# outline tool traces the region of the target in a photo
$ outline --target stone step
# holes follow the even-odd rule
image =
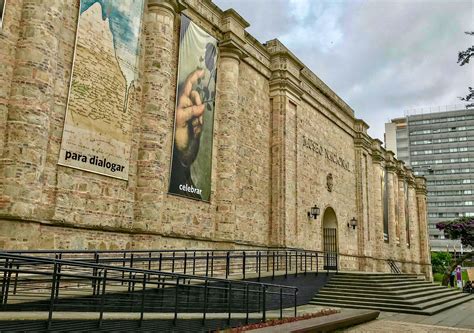
[[[408,299],[425,296],[455,293],[458,291],[446,288],[425,290],[425,288],[422,288],[421,291],[406,293],[397,293],[399,294],[392,293],[388,293],[385,291],[362,291],[346,289],[347,290],[327,290],[323,288],[319,291],[318,295],[351,295],[358,296],[362,295],[366,296],[381,297],[386,296],[392,299]]]
[[[367,305],[385,307],[395,307],[405,309],[410,309],[423,310],[430,307],[435,306],[463,297],[462,294],[452,296],[425,300],[423,303],[413,304],[401,301],[393,302],[387,302],[383,299],[378,300],[376,299],[366,299],[358,298],[352,299],[348,298],[342,299],[331,297],[324,297],[326,298],[318,297],[312,299],[319,302],[328,302],[341,304],[341,306],[348,304],[353,305]]]
[[[358,273],[351,272],[353,273],[347,272],[339,272],[334,276],[337,277],[354,277],[359,278],[357,277],[374,278],[394,278],[419,277],[423,277],[424,279],[424,275],[418,274],[402,274],[380,273],[366,273],[356,272]]]
[[[329,281],[326,285],[327,287],[338,288],[346,288],[371,290],[376,289],[381,289],[389,291],[392,290],[400,290],[409,289],[432,286],[433,284],[429,282],[423,283],[405,283],[385,285],[365,284],[358,284],[354,283],[350,284],[346,283],[336,283]]]
[[[344,281],[332,278],[329,282],[329,283],[338,284],[342,284],[359,285],[363,286],[364,285],[383,285],[390,286],[394,285],[411,284],[432,284],[431,282],[423,280],[394,280],[377,282],[375,281],[360,281],[350,280]]]
[[[328,282],[310,302],[309,304],[366,309],[374,309],[386,311],[430,315],[469,300],[468,295],[427,281],[419,275],[371,274],[344,273],[334,275]]]
[[[401,281],[401,280],[406,281],[425,281],[425,279],[418,278],[414,277],[409,277],[401,279],[399,278],[370,278],[370,279],[362,277],[345,277],[335,276],[330,280],[335,281],[347,282],[349,281],[360,282],[381,283],[385,283]]]
[[[458,299],[435,306],[423,310],[429,313],[429,315],[433,315],[442,311],[449,309],[454,306],[464,303],[473,299],[474,299],[472,295],[467,294],[463,294],[463,297],[458,298]]]
[[[358,294],[364,295],[369,293],[383,295],[392,295],[397,296],[411,294],[409,293],[426,292],[443,291],[447,289],[446,287],[437,286],[433,285],[431,286],[424,286],[415,288],[387,290],[379,288],[337,288],[325,286],[321,291],[326,291],[330,292],[335,291],[339,291],[347,293]]]
[[[354,304],[348,303],[335,302],[331,300],[324,301],[318,300],[313,300],[308,303],[310,304],[334,307],[347,308],[370,309],[375,309],[383,311],[404,313],[417,314],[428,315],[432,315],[437,313],[468,301],[474,299],[467,294],[460,294],[459,297],[452,299],[444,300],[440,303],[429,305],[423,308],[407,307],[401,307],[397,305],[395,306],[391,304],[383,304],[361,303]]]
[[[370,309],[391,312],[417,314],[423,315],[427,314],[425,311],[409,309],[403,309],[396,307],[384,306],[362,305],[342,304],[330,302],[318,301],[310,301],[309,304],[322,306],[334,308],[347,308],[366,309]]]
[[[440,302],[437,304],[457,298],[462,294],[458,292],[456,293],[438,295],[432,295],[419,297],[415,297],[410,299],[396,299],[388,297],[375,297],[368,295],[367,296],[353,295],[348,294],[344,295],[326,294],[320,293],[312,300],[321,300],[354,304],[362,303],[379,304],[391,304],[403,307],[412,307],[421,308],[436,305],[432,302]]]

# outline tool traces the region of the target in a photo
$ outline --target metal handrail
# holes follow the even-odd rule
[[[191,273],[195,275],[215,276],[219,274],[227,278],[234,273],[241,273],[244,280],[247,273],[252,272],[257,273],[257,279],[260,280],[262,273],[270,272],[273,278],[278,271],[284,271],[285,276],[292,272],[296,275],[313,271],[317,274],[320,270],[319,266],[330,257],[335,258],[336,266],[334,270],[338,271],[338,254],[312,250],[277,248],[267,248],[269,249],[213,250],[208,249],[190,250],[85,250],[48,250],[4,251],[10,253],[53,256],[57,258],[71,257],[70,259],[88,262],[98,262],[125,267],[141,267],[151,270],[168,271],[175,272],[181,269],[183,273]],[[322,268],[327,272],[334,267],[325,264]]]
[[[16,307],[8,300],[12,297],[27,299],[29,306],[37,304],[45,307],[44,303],[35,303],[39,295],[44,298],[45,292],[49,293],[47,327],[51,328],[54,310],[58,306],[63,307],[71,306],[78,299],[77,292],[93,292],[87,300],[99,314],[98,326],[101,327],[107,298],[116,298],[113,307],[130,307],[129,312],[140,312],[140,325],[143,320],[145,309],[152,310],[157,301],[161,301],[161,308],[166,308],[163,304],[170,301],[169,297],[165,297],[165,292],[174,292],[174,304],[171,300],[175,323],[180,312],[198,309],[204,323],[206,319],[206,314],[215,301],[227,303],[228,322],[230,322],[232,310],[239,306],[232,303],[233,298],[244,300],[247,323],[250,310],[255,310],[255,305],[249,308],[249,299],[258,300],[258,312],[262,312],[262,320],[265,320],[267,306],[265,305],[267,298],[279,297],[280,315],[284,306],[283,297],[292,298],[296,316],[297,296],[298,288],[274,284],[246,281],[234,281],[218,278],[117,266],[71,260],[42,258],[0,252],[0,270],[3,274],[0,306],[2,310],[8,310]],[[136,302],[134,298],[136,285],[141,286],[140,311],[133,311]],[[41,288],[32,288],[32,276],[45,276],[49,278],[36,281]],[[116,291],[108,292],[106,287],[127,288],[128,293],[124,294]],[[187,295],[186,307],[181,299],[184,291]],[[64,298],[63,293],[75,291],[69,298]],[[158,294],[147,292],[147,289],[157,290]],[[154,298],[148,304],[146,298]]]

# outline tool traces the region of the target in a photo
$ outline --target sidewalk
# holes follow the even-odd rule
[[[432,316],[428,316],[396,313],[386,312],[381,312],[378,319],[366,324],[362,324],[343,331],[345,332],[361,333],[378,332],[388,332],[393,333],[400,332],[426,333],[459,332],[474,332],[474,299],[467,302]]]

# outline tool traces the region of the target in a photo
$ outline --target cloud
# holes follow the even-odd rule
[[[403,116],[407,109],[431,106],[461,104],[457,97],[464,94],[474,82],[473,64],[460,67],[457,63],[457,52],[473,44],[474,38],[466,35],[463,31],[474,31],[474,2],[467,0],[442,1],[438,0],[365,0],[332,0],[288,0],[213,0],[217,5],[224,9],[234,7],[252,26],[247,30],[262,42],[278,37],[317,75],[354,109],[357,117],[365,119],[371,127],[368,132],[374,137],[383,138],[384,123],[392,118]]]

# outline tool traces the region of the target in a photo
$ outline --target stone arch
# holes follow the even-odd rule
[[[324,269],[336,269],[337,265],[337,257],[336,253],[338,252],[338,226],[336,213],[332,207],[328,206],[325,210],[322,216],[322,242],[323,246],[322,250],[325,252],[324,263]]]

